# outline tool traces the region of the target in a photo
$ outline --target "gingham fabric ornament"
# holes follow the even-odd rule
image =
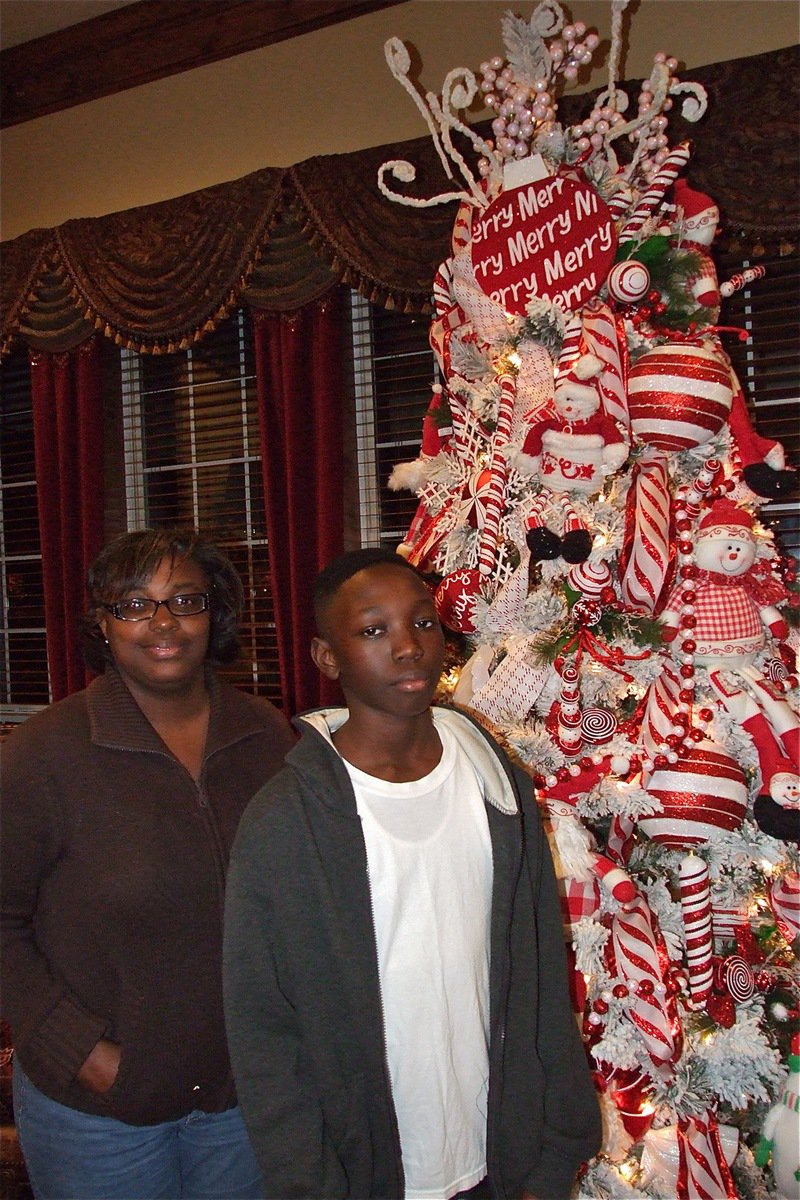
[[[730,414],[733,391],[730,369],[726,361],[710,344],[671,343],[652,348],[640,356],[630,369],[628,381],[628,405],[633,432],[642,442],[667,452],[676,452],[702,445],[719,433]]]
[[[745,774],[737,762],[718,745],[705,739],[699,742],[686,742],[688,753],[676,762],[654,770],[644,786],[648,794],[661,802],[662,812],[642,817],[639,823],[642,830],[654,840],[672,848],[702,844],[715,838],[720,830],[733,831],[740,827],[747,811],[748,791]]]
[[[474,618],[475,601],[480,594],[481,584],[481,576],[476,569],[464,569],[447,575],[437,587],[434,598],[434,603],[441,622],[448,628],[461,633],[471,633],[475,631]]]
[[[650,274],[646,266],[642,263],[634,259],[616,263],[611,269],[607,278],[606,285],[610,297],[623,304],[634,304],[646,295],[650,286]]]
[[[581,880],[566,877],[557,879],[561,905],[563,922],[568,929],[582,920],[594,916],[600,906],[600,889],[597,879]]]
[[[694,1006],[698,1008],[703,1006],[711,993],[713,974],[712,961],[713,945],[708,866],[700,857],[688,855],[681,860],[679,869],[680,889],[680,903],[685,933],[686,956],[689,978],[689,990]]]

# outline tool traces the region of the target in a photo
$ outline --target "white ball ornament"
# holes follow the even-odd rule
[[[646,266],[635,260],[629,260],[615,263],[609,272],[607,279],[607,287],[609,295],[615,300],[624,304],[631,304],[643,298],[648,292],[650,285],[650,275]]]

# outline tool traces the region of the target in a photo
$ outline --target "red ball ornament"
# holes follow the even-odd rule
[[[479,572],[474,567],[454,572],[446,576],[437,587],[434,597],[434,603],[441,622],[448,628],[461,633],[473,633],[476,628],[474,621],[475,602],[481,591],[482,580]]]
[[[679,672],[682,678],[687,679],[694,677],[694,667],[689,664],[685,664],[680,667]]]
[[[625,999],[629,994],[627,985],[621,983],[614,985],[612,992],[613,996],[618,999]]]
[[[697,647],[696,641],[692,639],[687,639],[682,642],[681,649],[688,654],[694,653]]]
[[[693,736],[697,731],[691,730],[689,741],[682,743],[677,751],[678,761],[662,769],[654,769],[644,786],[648,794],[661,802],[661,812],[640,818],[640,826],[647,836],[670,848],[698,845],[714,839],[721,831],[734,831],[740,827],[747,811],[748,793],[746,777],[738,763],[719,746],[707,739],[695,742]]]
[[[693,690],[681,689],[678,694],[678,697],[681,703],[687,704],[691,704],[694,698],[694,694]]]
[[[729,416],[733,394],[730,367],[723,357],[707,347],[675,343],[655,347],[642,354],[630,368],[628,384],[628,403],[632,428],[639,440],[668,452],[676,452],[705,444],[723,428]]]
[[[697,577],[698,573],[698,567],[693,563],[685,563],[680,568],[680,575],[685,579],[693,579]],[[687,603],[691,602],[687,598]]]

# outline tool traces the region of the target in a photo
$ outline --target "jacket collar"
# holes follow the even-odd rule
[[[509,773],[500,757],[494,744],[480,726],[467,714],[457,710],[434,706],[432,710],[435,725],[447,728],[453,733],[477,774],[481,784],[484,800],[505,815],[515,815],[518,811],[516,792]],[[333,750],[331,735],[347,720],[347,708],[316,709],[295,719],[295,724],[303,733],[309,728],[325,740]]]
[[[94,744],[115,748],[165,754],[170,753],[135,701],[121,676],[114,666],[109,664],[103,675],[92,681],[86,690],[91,739]],[[259,721],[257,712],[236,689],[220,683],[214,671],[207,666],[206,683],[210,694],[211,708],[205,757],[264,728],[263,722]],[[220,699],[224,687],[224,704]]]

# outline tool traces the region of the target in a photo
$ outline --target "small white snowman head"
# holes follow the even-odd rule
[[[754,563],[756,556],[756,540],[753,530],[753,518],[742,508],[730,501],[725,499],[715,502],[700,524],[695,547],[695,563],[703,569],[729,577],[734,577],[745,574]]]

